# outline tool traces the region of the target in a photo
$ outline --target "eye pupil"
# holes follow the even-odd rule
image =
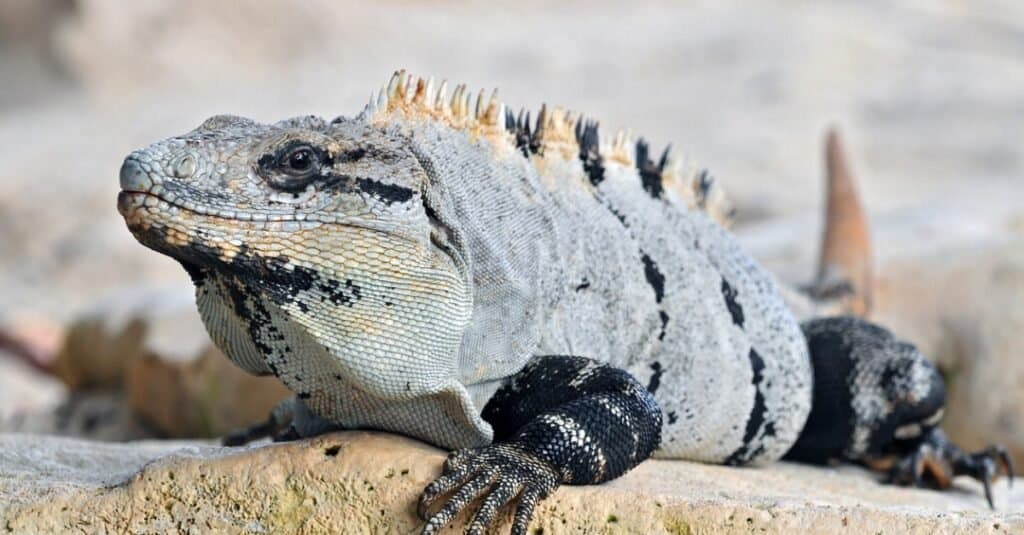
[[[293,152],[288,159],[288,166],[295,171],[305,171],[309,169],[312,164],[312,155],[308,149],[303,149]]]

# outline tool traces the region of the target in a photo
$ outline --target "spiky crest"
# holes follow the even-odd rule
[[[549,108],[543,104],[534,122],[529,112],[521,111],[516,116],[498,99],[496,89],[487,99],[482,89],[473,100],[471,91],[463,84],[457,85],[449,98],[447,94],[448,83],[444,80],[436,89],[433,77],[425,80],[399,69],[372,99],[361,115],[365,120],[382,123],[398,116],[406,120],[431,120],[488,140],[498,149],[518,152],[529,159],[544,158],[580,159],[589,182],[595,186],[603,180],[605,165],[619,165],[636,169],[644,190],[655,199],[673,199],[690,209],[702,210],[725,228],[730,225],[734,210],[724,193],[707,172],[667,147],[657,162],[651,161],[648,143],[641,138],[635,140],[631,130],[620,131],[610,138],[600,136],[597,122],[561,108]]]

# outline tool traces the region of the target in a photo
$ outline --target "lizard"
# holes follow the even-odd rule
[[[940,427],[946,392],[940,373],[915,347],[863,318],[842,315],[798,321],[773,277],[739,247],[729,228],[734,209],[712,174],[670,149],[655,158],[648,143],[627,131],[605,137],[598,123],[579,114],[543,105],[537,117],[512,113],[496,96],[473,92],[398,71],[357,116],[328,119],[307,115],[267,124],[231,115],[212,116],[194,130],[130,153],[121,165],[118,209],[138,242],[181,263],[195,285],[198,310],[212,339],[236,365],[253,374],[276,376],[295,393],[264,422],[225,438],[229,446],[268,436],[286,441],[340,429],[374,429],[404,434],[451,451],[440,476],[425,488],[417,504],[425,533],[435,533],[477,502],[466,533],[480,533],[494,525],[501,509],[513,509],[511,533],[525,533],[538,503],[561,485],[598,484],[618,477],[651,456],[733,465],[758,465],[784,458],[814,463],[845,459],[883,472],[896,483],[947,489],[956,474],[980,479],[991,506],[990,482],[1004,473],[1012,478],[1011,459],[999,445],[971,454],[949,442]]]

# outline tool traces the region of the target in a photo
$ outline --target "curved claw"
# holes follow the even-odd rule
[[[1009,488],[1012,488],[1014,477],[1014,469],[1012,460],[1007,451],[1003,446],[998,445],[994,445],[989,447],[989,454],[992,456],[997,458],[1000,463],[1002,468],[1006,473]]]
[[[929,486],[938,489],[950,488],[954,477],[962,475],[970,477],[982,484],[987,504],[994,510],[992,484],[1000,476],[1005,474],[1012,486],[1013,472],[1012,459],[1005,448],[999,445],[992,445],[981,451],[969,453],[950,442],[939,428],[932,428],[916,446],[893,464],[889,464],[889,481],[898,484],[912,484],[918,487]],[[876,469],[881,469],[882,464],[878,464]]]
[[[916,450],[913,455],[913,474],[914,478],[913,482],[915,487],[920,488],[924,486],[923,477],[926,467],[925,458],[925,454],[922,449]]]
[[[1013,465],[1012,460],[1005,448],[999,445],[993,445],[977,453],[963,455],[959,458],[954,460],[953,464],[956,475],[967,475],[981,482],[984,488],[986,499],[991,509],[995,509],[991,489],[992,482],[1001,475],[1006,474],[1008,481],[1008,485],[1012,486],[1013,476]]]
[[[970,455],[972,462],[981,462],[983,467],[980,474],[969,474],[974,476],[981,481],[984,487],[986,499],[991,509],[995,509],[993,502],[991,490],[991,484],[994,479],[1003,473],[1007,475],[1008,486],[1012,487],[1013,479],[1013,465],[1012,460],[1005,448],[1000,445],[991,445],[983,451],[975,454]]]
[[[990,509],[994,510],[995,509],[992,496],[991,487],[992,476],[990,471],[986,470],[981,476],[981,481],[983,485],[985,496]]]

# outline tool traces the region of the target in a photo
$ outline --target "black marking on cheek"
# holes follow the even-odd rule
[[[641,251],[641,258],[644,265],[644,271],[646,279],[654,291],[656,302],[660,304],[664,296],[664,287],[665,277],[659,270],[657,265],[645,252]]]
[[[661,168],[650,159],[649,152],[649,145],[644,139],[640,138],[636,143],[635,150],[635,162],[641,181],[644,190],[654,199],[660,199],[664,191],[661,176]]]
[[[590,287],[591,285],[590,281],[585,277],[584,277],[579,285],[576,286],[575,289],[576,292],[579,292]]]
[[[651,394],[654,394],[660,386],[660,381],[664,371],[659,361],[656,361],[649,366],[653,372],[648,384],[647,389]]]
[[[729,283],[724,277],[721,280],[721,292],[725,300],[726,306],[732,318],[733,323],[742,328],[744,325],[744,313],[742,308],[736,299],[738,293]]]
[[[337,163],[347,163],[359,161],[367,154],[367,150],[362,147],[360,147],[339,153],[334,159]]]
[[[311,394],[307,392],[299,392],[301,393],[297,393],[297,398],[305,400],[305,399],[309,399],[311,398]]]
[[[383,183],[371,178],[356,178],[356,185],[357,188],[378,198],[388,205],[407,202],[413,197],[414,193],[412,189],[400,185]]]
[[[750,460],[763,451],[764,446],[760,445],[757,449],[751,450],[752,444],[759,430],[766,424],[767,409],[764,396],[761,390],[763,379],[764,361],[752,347],[748,355],[753,373],[752,384],[755,390],[754,404],[746,424],[742,445],[725,460],[723,464],[732,465],[738,465]],[[774,425],[771,429],[774,435]]]
[[[324,191],[336,191],[346,193],[353,191],[352,183],[354,178],[345,174],[327,172],[321,175],[319,181],[319,188]]]
[[[678,417],[675,411],[670,411],[667,415],[668,422],[670,425],[675,423],[678,421]]]

